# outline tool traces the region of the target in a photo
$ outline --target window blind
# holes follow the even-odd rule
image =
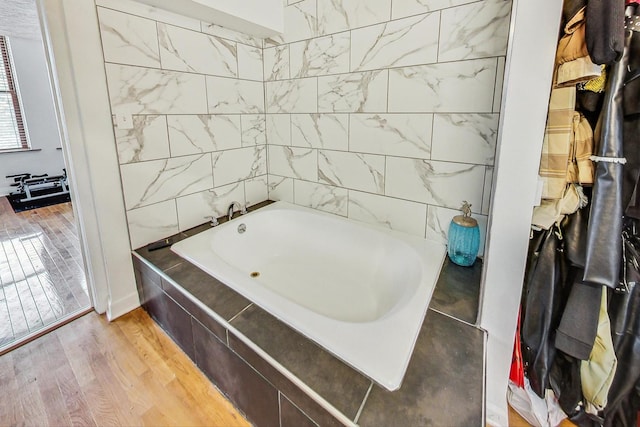
[[[29,145],[21,111],[19,99],[15,84],[9,47],[6,38],[0,35],[0,152],[4,150],[29,149]]]

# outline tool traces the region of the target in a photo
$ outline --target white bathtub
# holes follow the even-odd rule
[[[400,386],[437,280],[445,253],[444,245],[402,233],[398,233],[283,202],[277,202],[174,244],[171,249],[323,347],[388,390],[397,390]],[[241,225],[247,229],[242,234],[238,230]]]

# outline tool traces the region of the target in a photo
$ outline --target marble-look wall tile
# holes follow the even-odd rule
[[[127,164],[121,166],[121,172],[126,209],[132,209],[175,198],[184,195],[204,190],[213,187],[211,158],[210,154],[197,155]]]
[[[291,114],[266,114],[266,135],[267,143],[271,145],[291,145]]]
[[[179,231],[175,200],[170,200],[135,209],[129,210],[126,214],[130,238],[131,248],[134,249],[141,247],[147,244],[177,233]]]
[[[317,150],[296,147],[280,146],[268,146],[269,174],[312,181],[318,181],[318,157]]]
[[[343,188],[306,181],[294,180],[294,203],[300,205],[347,217],[347,209],[348,191]]]
[[[389,70],[389,112],[492,112],[496,71],[496,59],[480,59],[475,60],[400,68]]]
[[[157,39],[156,22],[154,21],[99,7],[98,14],[102,44],[105,61],[133,65],[156,68],[160,68],[160,60]]]
[[[266,99],[267,113],[313,113],[317,112],[317,83],[315,78],[300,79],[266,82]]]
[[[268,179],[266,174],[261,176],[260,176],[244,181],[245,189],[245,205],[250,206],[263,201],[268,200]]]
[[[263,47],[266,48],[277,46],[284,44],[285,42],[283,35],[274,35],[263,39]]]
[[[502,93],[503,86],[504,82],[505,62],[505,57],[498,57],[497,61],[498,61],[496,76],[496,82],[494,94],[493,109],[493,113],[499,113],[501,109]]]
[[[393,0],[392,5],[392,19],[397,19],[419,14],[435,11],[478,1],[479,0]]]
[[[120,164],[137,162],[149,160],[160,159],[169,157],[169,145],[166,116],[162,115],[143,115],[139,116],[133,116],[133,129],[123,129],[115,128],[115,133],[118,155]]]
[[[349,146],[351,151],[428,159],[430,157],[433,114],[352,114],[350,118],[349,139]]]
[[[168,124],[171,153],[173,157],[193,154],[204,153],[241,147],[241,134],[240,117],[236,115],[206,115],[178,115],[168,116]]]
[[[388,157],[386,167],[386,195],[451,208],[459,208],[464,200],[472,204],[472,211],[477,212],[481,211],[485,169],[484,166],[403,158]]]
[[[348,218],[377,225],[394,230],[404,232],[421,237],[425,236],[427,209],[427,204],[413,202],[357,191],[349,190],[348,211]]]
[[[201,22],[201,31],[205,33],[223,38],[250,46],[261,48],[263,44],[261,38],[247,34],[241,33],[219,25],[203,22]]]
[[[291,77],[296,78],[349,72],[349,62],[350,40],[349,32],[344,32],[323,37],[315,38],[291,44],[289,49],[290,51],[290,67]]]
[[[205,76],[186,73],[112,64],[106,64],[106,72],[111,106],[113,114],[201,114],[207,112],[207,102],[205,88]]]
[[[236,43],[227,40],[165,24],[158,24],[158,36],[162,68],[165,69],[230,77],[238,77],[238,64]]]
[[[442,26],[438,58],[441,62],[506,55],[507,42],[509,30],[509,21],[511,6],[511,1],[499,0],[485,0],[476,3],[460,6],[442,11],[441,26]]]
[[[389,22],[352,31],[351,36],[351,71],[360,71],[392,67],[434,63],[438,60],[437,55],[440,17],[439,13],[431,13]]]
[[[266,145],[266,127],[265,114],[251,115],[246,114],[241,116],[242,140],[242,146]]]
[[[345,114],[293,114],[291,117],[291,145],[296,146],[346,151],[349,147],[349,137],[348,133],[349,125],[349,115]]]
[[[492,185],[494,172],[494,168],[487,166],[485,176],[484,188],[481,213],[484,215],[489,215],[490,211],[490,205],[492,193]]]
[[[200,21],[196,19],[191,18],[148,5],[129,0],[96,0],[96,5],[120,11],[126,13],[181,27],[197,31],[200,31]]]
[[[367,72],[345,74],[330,76],[318,77],[318,112],[385,112],[387,108],[387,86],[389,75],[387,69]]]
[[[325,35],[383,22],[388,21],[391,16],[391,0],[318,0],[318,26],[320,35]]]
[[[212,189],[209,189],[181,197],[176,199],[179,230],[183,231],[210,221],[209,217],[217,217],[222,215],[222,213],[215,212],[214,208],[215,202],[215,197]],[[236,183],[235,188],[242,187]]]
[[[236,201],[244,205],[244,187],[242,181],[228,185],[222,186],[181,197],[176,199],[179,226],[180,232],[210,221],[207,217],[219,217],[227,214],[227,209],[231,202]]]
[[[267,159],[265,146],[254,146],[233,150],[229,150],[217,152],[212,154],[213,164],[213,180],[216,187],[262,175],[267,174]]]
[[[426,239],[428,239],[447,244],[449,225],[453,216],[460,215],[460,211],[455,209],[449,209],[437,206],[428,206]],[[480,233],[480,247],[478,255],[483,257],[486,238],[487,222],[487,217],[483,215],[474,215],[474,217],[478,222]]]
[[[289,6],[285,7],[284,14],[284,26],[286,30],[282,37],[283,41],[287,43],[315,37],[318,31],[317,26],[317,9],[316,4],[317,0],[304,0]]]
[[[290,76],[290,68],[289,45],[287,44],[264,49],[263,53],[264,59],[264,81],[270,81],[288,79]]]
[[[434,118],[433,135],[432,159],[437,160],[488,165],[494,165],[499,115],[495,114],[436,114]]]
[[[238,77],[242,79],[254,80],[262,83],[264,79],[263,74],[263,66],[262,49],[257,47],[241,44],[237,44],[238,68]]]
[[[244,80],[210,76],[206,76],[206,91],[209,113],[246,113],[255,114],[264,112],[264,98],[263,83]]]
[[[284,201],[294,203],[294,179],[286,177],[282,177],[270,174],[268,177],[268,199],[275,201]]]
[[[318,181],[341,187],[374,193],[383,194],[385,186],[385,157],[373,155],[325,150],[319,150],[318,155]]]

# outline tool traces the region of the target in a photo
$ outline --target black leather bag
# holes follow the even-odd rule
[[[567,266],[564,258],[561,235],[555,224],[550,230],[535,232],[530,242],[528,260],[526,268],[524,288],[522,300],[522,351],[526,374],[530,381],[531,387],[538,396],[544,397],[545,389],[549,388],[549,381],[548,376],[555,353],[555,331],[559,323],[563,308],[561,303],[565,300],[563,288],[567,273]]]

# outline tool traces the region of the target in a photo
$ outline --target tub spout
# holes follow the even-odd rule
[[[234,201],[229,205],[228,210],[228,220],[230,220],[233,218],[234,208],[235,207],[239,208],[238,209],[241,213],[243,215],[247,213],[247,211],[245,207],[241,206],[239,202],[235,201]]]

